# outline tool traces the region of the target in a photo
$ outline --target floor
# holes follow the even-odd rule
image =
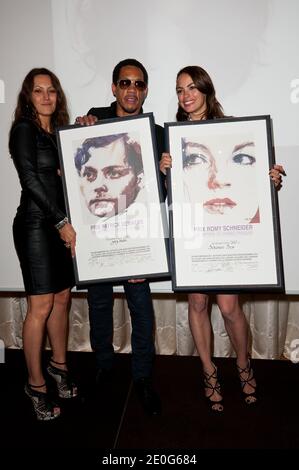
[[[299,365],[286,361],[252,360],[259,387],[259,404],[251,408],[243,402],[233,359],[216,358],[223,390],[225,410],[220,416],[209,410],[204,399],[199,358],[176,356],[156,356],[154,385],[162,400],[162,415],[153,417],[145,416],[131,383],[130,368],[130,356],[125,354],[116,355],[114,374],[101,390],[97,390],[94,383],[95,364],[93,353],[69,352],[69,364],[80,386],[80,398],[72,400],[61,400],[63,414],[59,419],[48,422],[38,422],[35,418],[30,401],[23,391],[26,375],[23,352],[19,350],[6,350],[4,365],[0,363],[0,378],[2,384],[0,388],[1,446],[10,456],[13,449],[18,450],[14,455],[24,458],[24,452],[44,449],[46,457],[64,451],[69,457],[81,457],[99,460],[107,457],[110,463],[123,463],[110,459],[136,455],[143,456],[138,460],[151,459],[153,454],[175,454],[194,455],[210,459],[211,450],[225,451],[234,450],[299,450]],[[45,364],[49,353],[45,353]]]

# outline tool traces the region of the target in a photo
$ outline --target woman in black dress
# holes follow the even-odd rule
[[[48,373],[56,380],[59,397],[70,398],[77,395],[77,388],[71,380],[67,370],[66,359],[68,328],[68,314],[70,298],[70,290],[74,284],[72,261],[75,252],[76,234],[66,215],[61,178],[59,172],[59,161],[55,135],[55,127],[69,124],[69,118],[65,96],[58,79],[52,72],[44,68],[37,68],[30,71],[25,78],[19,94],[13,122],[10,132],[9,147],[19,178],[22,189],[21,199],[13,225],[13,233],[15,246],[20,263],[26,293],[28,306],[23,328],[23,346],[28,372],[28,381],[25,386],[25,393],[31,398],[37,418],[41,420],[50,420],[59,416],[60,408],[49,398],[41,360],[44,339],[47,332],[52,350],[52,357],[47,368]]]

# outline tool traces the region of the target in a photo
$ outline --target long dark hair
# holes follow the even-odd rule
[[[18,120],[22,118],[27,118],[33,120],[36,124],[41,125],[37,114],[31,100],[31,94],[33,90],[34,78],[38,75],[46,75],[50,77],[53,86],[57,93],[57,99],[55,111],[51,117],[51,129],[53,130],[57,127],[69,124],[69,114],[65,95],[59,80],[55,74],[46,68],[33,68],[26,76],[22,84],[17,100],[17,105],[14,113],[14,117],[11,129]]]
[[[176,80],[178,80],[179,76],[184,73],[190,76],[196,88],[202,93],[206,95],[206,103],[207,107],[205,115],[206,119],[220,118],[224,116],[223,108],[216,98],[216,94],[214,86],[212,81],[208,73],[202,68],[198,66],[186,66],[178,72]],[[188,114],[179,105],[176,116],[177,121],[184,121],[188,120]]]

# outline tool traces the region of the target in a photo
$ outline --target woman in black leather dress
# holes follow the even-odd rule
[[[66,217],[62,184],[59,172],[59,160],[54,131],[57,126],[68,125],[69,119],[65,96],[57,77],[46,68],[32,69],[25,78],[19,94],[13,122],[10,132],[9,149],[19,176],[22,189],[21,199],[13,225],[13,233],[15,246],[20,263],[27,298],[28,308],[23,327],[23,346],[28,372],[28,381],[25,386],[25,393],[31,398],[37,418],[41,420],[50,420],[59,416],[60,408],[49,397],[42,367],[41,358],[44,339],[47,332],[52,349],[52,357],[47,368],[48,373],[56,380],[59,397],[70,398],[77,395],[77,390],[67,371],[66,356],[68,329],[68,314],[71,288],[74,284],[72,257],[75,253],[76,233]]]

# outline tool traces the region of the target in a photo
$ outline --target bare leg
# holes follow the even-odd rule
[[[53,360],[59,363],[66,363],[66,356],[68,332],[68,314],[70,298],[70,289],[67,289],[54,295],[54,301],[52,311],[47,323],[47,328],[49,339],[52,349],[52,356]],[[56,365],[57,367],[64,370],[68,370],[66,365]]]
[[[47,394],[47,389],[42,371],[41,356],[44,338],[46,331],[46,323],[52,309],[54,296],[53,294],[43,294],[41,295],[32,295],[27,297],[28,308],[25,320],[23,326],[23,346],[28,372],[28,383],[25,387],[25,392],[32,401],[36,415],[39,420],[48,420],[56,418],[60,415],[60,408],[50,400]]]
[[[68,372],[66,361],[66,357],[68,333],[68,319],[70,296],[70,289],[67,289],[54,295],[54,303],[51,315],[48,321],[47,325],[49,337],[52,349],[52,357],[47,368],[48,372],[56,382],[58,390],[58,395],[62,398],[72,398],[77,396],[78,390],[76,385],[71,378]]]
[[[26,317],[23,326],[23,346],[28,372],[28,382],[32,385],[42,385],[45,381],[42,371],[41,360],[41,355],[44,337],[46,330],[46,323],[52,308],[53,302],[53,294],[44,294],[42,295],[34,295],[28,296],[28,307]],[[45,393],[47,387],[44,387],[38,390]]]
[[[215,371],[215,367],[212,361],[211,354],[211,347],[212,333],[211,324],[208,312],[208,296],[204,294],[191,294],[188,296],[189,304],[189,319],[190,327],[197,350],[197,351],[202,362],[204,372],[210,376]],[[220,401],[223,397],[215,390],[210,398],[212,401]],[[210,379],[211,384],[215,386],[218,378],[216,377]],[[209,396],[210,391],[206,388],[205,394]]]
[[[241,369],[246,368],[248,361],[248,325],[244,313],[240,307],[238,297],[237,295],[226,295],[222,294],[217,296],[217,302],[224,319],[226,329],[237,356],[237,364]],[[244,386],[243,390],[245,394],[254,392],[254,388],[249,384],[256,385],[254,377],[250,382]]]

